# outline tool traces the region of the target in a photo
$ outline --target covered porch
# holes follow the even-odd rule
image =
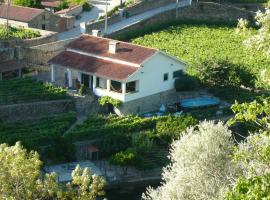
[[[96,95],[99,96],[109,96],[120,101],[124,102],[126,101],[126,97],[139,91],[139,81],[133,81],[127,82],[129,81],[118,80],[107,77],[102,77],[95,74],[66,67],[62,67],[63,69],[62,74],[64,74],[64,79],[60,85],[62,86],[79,90],[82,84],[83,85]],[[60,74],[56,70],[57,67],[53,64],[51,64],[51,83],[59,83],[57,74]]]

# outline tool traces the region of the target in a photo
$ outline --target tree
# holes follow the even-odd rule
[[[72,181],[64,186],[57,183],[57,174],[53,173],[44,175],[42,179],[41,166],[41,162],[37,153],[33,151],[29,152],[22,147],[20,143],[17,143],[13,146],[9,146],[5,144],[0,144],[0,199],[22,200],[35,199],[43,200],[50,199],[90,200],[95,200],[97,196],[105,195],[103,190],[105,183],[103,178],[96,176],[91,176],[90,172],[87,168],[81,169],[78,165],[72,173]]]
[[[208,85],[217,86],[235,86],[239,87],[239,86],[243,85],[247,87],[253,87],[255,78],[252,74],[245,69],[240,66],[236,65],[225,60],[217,60],[213,59],[197,64],[196,68],[198,75],[202,82]]]
[[[255,131],[257,132],[248,136],[245,141],[242,141],[235,150],[233,157],[234,162],[239,166],[241,173],[236,183],[232,189],[227,195],[225,199],[231,200],[250,199],[270,199],[270,104],[269,99],[265,99],[259,102],[255,101],[250,103],[236,104],[232,106],[232,108],[236,114],[234,118],[229,122],[232,123],[239,122],[246,123],[250,126],[249,131]]]
[[[264,12],[260,11],[260,10],[257,12],[255,17],[256,23],[259,27],[259,28],[256,32],[256,34],[249,37],[245,42],[246,45],[251,48],[257,51],[260,51],[264,53],[268,56],[270,56],[270,2],[266,7]],[[248,24],[246,23],[243,24],[243,21],[244,20],[238,21],[244,25],[242,26],[246,26]],[[243,30],[247,30],[246,28]]]
[[[146,193],[142,195],[144,200],[158,200],[169,199],[173,200],[204,199],[217,199],[221,197],[233,181],[233,175],[237,174],[237,170],[232,161],[230,156],[234,148],[234,143],[232,139],[231,131],[228,130],[228,127],[220,122],[216,124],[204,121],[197,126],[188,129],[179,140],[176,140],[172,145],[170,155],[171,164],[164,169],[162,175],[163,183],[156,189],[148,188]]]
[[[249,131],[265,131],[270,130],[270,98],[265,98],[260,100],[256,100],[250,103],[244,103],[240,104],[236,102],[231,108],[235,114],[234,118],[230,119],[229,124],[230,125],[239,122],[245,123],[249,128]]]
[[[137,156],[135,151],[132,149],[128,149],[124,151],[122,151],[117,153],[111,157],[110,162],[112,164],[121,166],[123,171],[123,174],[127,174],[128,167],[130,166],[134,166],[136,164],[136,160]]]
[[[232,190],[227,194],[226,199],[230,200],[251,199],[270,199],[270,139],[269,132],[263,132],[265,133],[254,134],[250,135],[247,140],[239,144],[239,146],[235,152],[233,157],[235,161],[241,169],[241,175],[238,179]]]

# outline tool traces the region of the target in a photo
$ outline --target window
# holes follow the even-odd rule
[[[122,86],[121,82],[119,82],[111,80],[111,86],[110,90],[114,92],[121,93],[122,91]]]
[[[44,14],[42,17],[43,21],[44,20],[46,19]]]
[[[165,73],[163,77],[163,81],[168,81],[168,73]]]
[[[46,28],[45,24],[42,24],[42,30],[45,30]]]
[[[173,78],[176,78],[182,75],[183,73],[183,71],[181,70],[176,70],[178,71],[174,71],[173,74]]]
[[[126,83],[126,93],[129,93],[137,91],[136,90],[136,81],[134,81]]]
[[[100,78],[98,77],[96,77],[96,87],[100,87]]]

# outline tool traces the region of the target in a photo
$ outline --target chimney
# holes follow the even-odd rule
[[[109,53],[115,54],[117,51],[119,43],[118,41],[110,40],[109,43]]]
[[[100,37],[101,33],[101,31],[99,30],[92,30],[92,35],[96,37]]]

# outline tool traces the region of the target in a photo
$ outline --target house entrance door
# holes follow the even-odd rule
[[[85,85],[87,87],[91,89],[92,89],[93,85],[93,76],[86,74],[81,74],[81,83]]]
[[[84,84],[84,86],[87,86],[85,87],[89,88],[89,84],[90,86],[89,82],[90,84],[89,79],[89,75],[85,74],[81,74],[81,84]]]

